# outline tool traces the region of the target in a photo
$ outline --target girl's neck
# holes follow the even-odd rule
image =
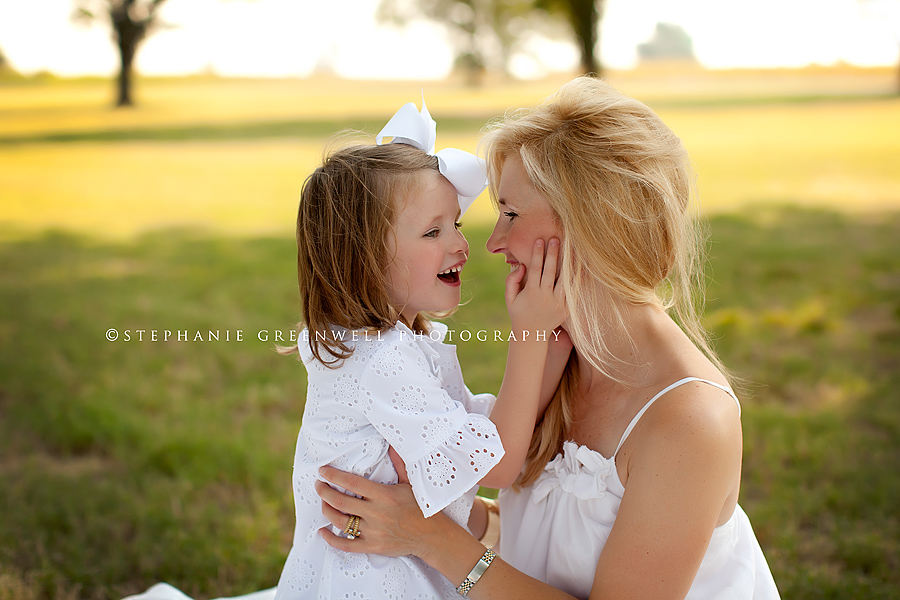
[[[398,323],[401,323],[415,333],[427,332],[427,319],[418,313],[413,314],[411,317],[401,312],[398,318]]]

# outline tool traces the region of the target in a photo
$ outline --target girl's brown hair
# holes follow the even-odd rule
[[[721,369],[701,324],[703,235],[692,206],[693,175],[687,155],[679,138],[648,107],[597,79],[584,77],[575,79],[538,107],[510,114],[486,134],[482,142],[488,153],[488,171],[494,196],[506,156],[519,155],[533,185],[552,207],[564,237],[560,278],[564,286],[569,311],[568,330],[578,354],[606,376],[627,384],[628,360],[612,355],[604,341],[613,337],[630,340],[622,310],[626,304],[649,304],[670,310],[688,336]],[[517,485],[524,485],[536,479],[548,461],[559,452],[572,424],[571,403],[577,376],[573,352],[555,396],[534,433],[526,464]]]
[[[408,144],[396,144],[351,146],[331,153],[303,184],[297,219],[296,237],[298,250],[297,269],[303,319],[297,328],[307,327],[309,337],[309,346],[315,358],[330,367],[351,356],[353,351],[333,330],[333,325],[350,330],[381,331],[394,326],[401,317],[402,307],[391,306],[384,273],[392,259],[389,255],[387,241],[396,218],[395,200],[418,182],[422,171],[438,169],[438,159]],[[406,323],[414,332],[426,331],[426,319],[419,314],[413,323]],[[284,349],[285,353],[297,352],[295,348]]]

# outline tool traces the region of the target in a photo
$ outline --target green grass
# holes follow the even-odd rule
[[[0,244],[0,262],[7,266],[0,288],[0,303],[8,315],[0,330],[0,532],[0,598],[117,597],[164,579],[199,597],[242,593],[275,584],[290,543],[294,517],[289,482],[294,440],[302,416],[304,369],[256,338],[259,331],[289,331],[297,312],[290,238],[232,239],[183,230],[163,230],[129,242],[105,242],[60,232]],[[855,217],[805,209],[787,208],[712,218],[711,285],[707,316],[725,361],[748,380],[744,403],[745,461],[741,501],[749,514],[785,598],[893,597],[900,582],[898,513],[900,442],[900,243],[900,213]],[[474,252],[465,287],[472,300],[451,319],[456,329],[505,329],[507,322],[501,293],[505,264],[481,251]],[[471,389],[497,390],[505,356],[503,343],[459,343],[459,355]],[[153,330],[188,331],[191,341],[149,341]],[[482,247],[489,229],[477,225],[467,230],[473,248]],[[205,341],[210,329],[220,331],[220,342],[192,341],[199,330]],[[120,330],[117,342],[104,339],[108,328]]]
[[[267,587],[275,582],[291,527],[290,464],[303,405],[304,379],[302,366],[273,352],[271,343],[261,343],[249,331],[289,329],[295,309],[291,240],[232,240],[207,238],[182,231],[164,231],[125,245],[100,244],[59,232],[2,247],[3,264],[10,265],[2,283],[2,306],[15,319],[3,319],[0,399],[0,490],[1,596],[17,586],[38,597],[53,597],[58,587],[84,597],[116,597],[160,578],[176,580],[198,596],[216,589]],[[138,343],[136,330],[156,327],[196,331],[223,330],[219,342],[150,342]],[[225,342],[224,329],[248,331],[244,342]],[[119,342],[106,342],[103,334],[109,326],[123,330]],[[134,342],[124,342],[125,329],[135,330]]]

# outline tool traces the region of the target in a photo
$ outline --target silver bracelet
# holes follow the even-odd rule
[[[491,564],[496,555],[491,549],[487,549],[462,583],[456,589],[459,595],[466,597],[472,588]]]

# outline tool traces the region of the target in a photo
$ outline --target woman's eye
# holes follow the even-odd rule
[[[506,212],[503,212],[503,215],[509,218],[510,221],[512,221],[519,216],[517,213],[510,211]]]

